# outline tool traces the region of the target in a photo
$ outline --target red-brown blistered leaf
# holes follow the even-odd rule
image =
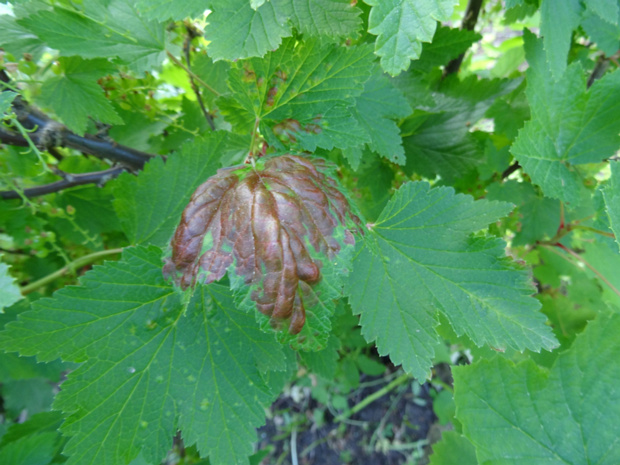
[[[261,284],[252,292],[251,297],[259,311],[268,316],[276,327],[283,320],[289,320],[289,332],[294,335],[300,332],[305,322],[304,300],[308,293],[304,291],[321,280],[322,262],[312,256],[320,256],[332,261],[341,250],[341,242],[333,235],[337,227],[348,227],[361,231],[359,219],[351,212],[347,199],[338,189],[334,181],[323,173],[327,165],[320,159],[311,160],[291,155],[260,161],[255,169],[246,165],[220,170],[197,189],[183,213],[181,221],[171,242],[172,254],[165,264],[164,274],[175,279],[177,285],[184,289],[199,283],[211,283],[221,279],[234,263],[234,274],[243,278],[245,285]],[[351,231],[345,230],[344,243],[352,245],[354,241]]]

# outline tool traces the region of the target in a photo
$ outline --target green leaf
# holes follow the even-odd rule
[[[299,352],[299,355],[302,362],[310,371],[319,375],[328,380],[332,380],[336,375],[338,360],[340,358],[338,351],[341,345],[340,340],[336,335],[332,334],[329,339],[325,348],[319,351],[313,352]]]
[[[10,443],[25,437],[32,436],[39,433],[48,432],[53,432],[59,435],[58,431],[57,431],[62,424],[62,413],[53,411],[55,412],[45,412],[30,416],[26,422],[22,423],[14,423],[8,428],[6,433],[1,437],[0,447],[3,447]]]
[[[330,150],[336,147],[349,148],[369,140],[369,136],[362,125],[354,119],[355,107],[348,108],[334,101],[331,107],[325,106],[325,111],[318,117],[311,120],[307,119],[300,122],[290,119],[274,126],[273,130],[279,138],[278,142],[290,143],[291,145],[304,151],[315,152],[318,147]],[[265,133],[270,136],[269,132]]]
[[[160,249],[152,247],[126,249],[121,260],[96,267],[81,279],[81,286],[64,288],[51,298],[35,301],[32,311],[24,313],[0,335],[0,345],[10,351],[18,350],[25,355],[36,355],[43,361],[61,357],[65,360],[84,362],[70,374],[55,402],[55,408],[63,410],[67,416],[62,430],[70,439],[63,453],[69,457],[66,465],[115,465],[129,462],[141,453],[149,463],[158,463],[169,449],[176,431],[180,429],[187,444],[196,444],[201,453],[210,456],[212,465],[246,463],[255,439],[255,428],[264,421],[264,407],[272,397],[256,366],[260,352],[255,351],[258,345],[275,352],[282,350],[272,337],[257,328],[254,317],[236,309],[229,291],[220,285],[201,287],[187,304],[183,304],[182,296],[164,281],[161,271]]]
[[[290,0],[288,15],[293,26],[296,30],[311,37],[316,36],[325,36],[334,39],[356,36],[362,24],[360,16],[361,10],[357,7],[349,0]]]
[[[22,298],[19,288],[15,283],[14,278],[8,273],[9,266],[4,263],[0,262],[0,313],[3,313],[3,309],[10,306]]]
[[[618,24],[618,17],[620,10],[617,0],[589,0],[588,2],[584,2],[586,9],[592,12],[597,15],[602,19],[612,24]]]
[[[0,449],[0,463],[14,465],[47,465],[54,459],[56,444],[59,438],[57,433],[53,432],[35,434],[21,438],[6,445]]]
[[[524,92],[520,89],[514,96],[496,100],[486,113],[486,116],[494,120],[495,131],[495,135],[504,135],[508,140],[513,141],[517,136],[519,131],[531,116],[530,111],[530,107],[528,103]]]
[[[586,32],[596,44],[606,55],[611,56],[615,54],[620,48],[620,27],[618,24],[620,21],[620,13],[616,13],[614,23],[609,17],[603,18],[587,10],[582,17],[581,25]]]
[[[5,382],[14,379],[22,379],[45,378],[54,383],[59,382],[62,372],[72,368],[71,365],[65,364],[58,360],[47,363],[37,363],[35,357],[21,357],[13,353],[2,353],[0,356],[0,382]]]
[[[611,73],[596,82],[587,91],[585,78],[580,63],[572,64],[557,83],[548,79],[549,69],[546,63],[541,41],[526,31],[525,38],[526,53],[530,67],[527,72],[528,85],[526,92],[531,108],[532,118],[520,132],[511,150],[513,154],[534,183],[539,185],[547,196],[574,204],[578,203],[583,185],[581,178],[574,165],[598,162],[614,154],[620,142],[620,100],[608,98],[620,91],[620,72]]]
[[[73,11],[67,8],[55,7],[50,10],[43,10],[16,22],[35,34],[49,46],[58,50],[67,55],[77,55],[85,58],[118,57],[125,63],[138,72],[152,69],[160,64],[165,55],[165,24],[147,21],[139,15],[135,4],[127,0],[112,0],[106,8],[94,3],[89,4],[90,9],[86,12]]]
[[[464,434],[475,445],[479,463],[498,463],[514,465],[530,465],[534,463],[584,465],[589,464],[610,465],[620,463],[620,450],[617,446],[616,425],[620,423],[620,391],[609,388],[620,376],[620,345],[616,343],[620,325],[620,315],[616,314],[610,317],[600,316],[589,324],[585,332],[579,335],[569,350],[560,354],[550,370],[536,366],[531,360],[516,365],[501,357],[466,367],[455,367],[454,371],[457,417],[463,425]]]
[[[84,241],[84,233],[90,233],[91,236],[98,236],[102,233],[118,231],[121,230],[119,219],[113,207],[113,196],[111,192],[111,188],[102,188],[95,186],[84,186],[73,189],[64,191],[57,196],[56,202],[59,207],[64,208],[73,207],[75,210],[71,220],[56,219],[60,222],[71,223],[66,226],[81,230],[75,234],[75,242],[79,243]],[[58,224],[54,222],[55,227]]]
[[[0,15],[0,45],[6,51],[18,57],[25,53],[29,53],[35,58],[40,56],[44,48],[44,46],[36,35],[32,34],[29,30],[17,24],[17,18],[7,15]]]
[[[155,135],[160,134],[169,125],[166,121],[148,118],[144,113],[140,112],[123,110],[121,107],[115,106],[117,112],[126,124],[122,126],[116,126],[110,129],[109,134],[115,142],[128,146],[137,150],[143,150],[147,151],[151,149],[151,138]],[[178,144],[175,148],[177,150]]]
[[[3,115],[8,112],[14,99],[16,98],[18,94],[14,92],[10,91],[3,91],[0,95],[0,115]]]
[[[355,98],[362,93],[372,66],[372,48],[366,45],[360,46],[342,47],[329,44],[323,45],[312,39],[299,44],[292,40],[286,40],[278,50],[269,54],[263,59],[253,59],[233,63],[229,79],[229,86],[233,95],[218,100],[218,104],[226,119],[234,125],[239,132],[250,133],[258,120],[261,124],[261,131],[270,142],[278,143],[276,136],[287,143],[295,143],[299,140],[306,149],[314,145],[330,149],[336,144],[341,147],[354,146],[370,139],[359,139],[365,135],[349,111],[355,103]]]
[[[269,50],[274,50],[280,46],[283,37],[291,36],[291,28],[281,6],[286,0],[273,0],[253,9],[248,0],[214,0],[211,7],[212,11],[208,17],[209,22],[204,31],[205,37],[210,43],[208,47],[208,54],[215,61],[224,59],[231,61],[243,58],[264,56]]]
[[[115,71],[115,67],[107,61],[102,59],[85,61],[77,57],[59,59],[63,71],[62,75],[46,80],[41,87],[41,92],[37,99],[40,104],[53,110],[67,126],[71,130],[82,136],[86,130],[89,118],[108,124],[124,124],[96,81],[99,78]]]
[[[437,103],[433,108],[418,110],[401,125],[404,147],[407,158],[406,173],[416,172],[432,179],[439,175],[446,182],[453,182],[470,174],[482,161],[484,146],[476,135],[470,132],[470,127],[483,117],[485,113],[497,98],[515,89],[519,81],[478,79],[475,75],[461,81],[455,78],[447,78],[442,85],[442,93],[437,93],[433,96]]]
[[[411,60],[418,58],[422,49],[422,42],[431,42],[438,22],[447,21],[451,16],[456,0],[364,0],[367,4],[372,6],[369,18],[369,25],[368,32],[378,36],[375,45],[375,53],[381,57],[381,65],[384,70],[393,76],[408,68]]]
[[[54,388],[48,379],[41,378],[35,378],[24,380],[12,380],[4,382],[1,388],[3,403],[3,408],[9,418],[17,418],[24,409],[30,414],[36,414],[42,412],[49,411],[54,397]]]
[[[205,88],[201,93],[203,99],[209,108],[214,107],[216,99],[220,96],[228,93],[229,91],[226,81],[230,70],[230,63],[223,61],[213,62],[209,56],[205,54],[200,54],[194,58],[192,65],[192,71],[211,87],[215,92]]]
[[[413,182],[406,184],[397,191],[367,235],[366,244],[355,257],[352,271],[346,287],[354,313],[361,315],[362,332],[368,341],[375,341],[380,354],[389,354],[394,364],[402,364],[405,370],[421,380],[429,375],[435,346],[441,341],[434,328],[438,323],[436,312],[444,314],[458,335],[466,334],[478,345],[487,344],[500,350],[510,347],[519,350],[551,349],[557,345],[550,328],[544,325],[545,317],[538,312],[539,303],[530,296],[533,290],[528,274],[505,256],[503,240],[471,235],[510,211],[512,205],[500,202],[476,201],[465,195],[455,195],[452,188],[430,188],[427,183]]]
[[[620,247],[620,161],[610,161],[611,177],[606,186],[602,190],[606,209],[611,226],[611,228],[615,235],[616,241]]]
[[[423,117],[425,121],[418,127],[413,135],[403,136],[403,144],[406,155],[406,173],[418,173],[433,180],[438,174],[447,182],[452,182],[472,172],[481,163],[483,154],[483,146],[471,133],[467,132],[464,124],[467,120],[466,115],[462,113],[443,112]],[[406,131],[406,126],[400,129]]]
[[[393,162],[401,165],[405,164],[405,159],[400,130],[396,124],[391,118],[403,118],[411,114],[412,110],[401,92],[395,88],[385,76],[375,72],[365,84],[363,93],[357,97],[355,104],[352,108],[352,113],[365,133],[369,135],[371,140],[369,144],[370,149]]]
[[[150,20],[156,20],[160,21],[171,20],[181,20],[188,17],[193,18],[198,16],[206,11],[209,4],[209,0],[190,0],[181,2],[173,0],[138,0],[135,4],[141,15]]]
[[[478,461],[476,457],[475,447],[465,437],[454,431],[444,431],[440,441],[433,445],[433,452],[430,458],[430,465],[478,465]]]
[[[379,376],[383,374],[387,369],[386,365],[378,361],[363,354],[360,354],[355,357],[355,362],[360,371],[365,374],[372,376]]]
[[[439,26],[435,32],[432,42],[423,44],[422,52],[418,60],[414,61],[411,65],[411,71],[428,72],[434,67],[446,65],[452,60],[468,50],[473,43],[481,39],[481,35],[469,30],[451,28],[444,26]]]
[[[610,241],[608,242],[602,240],[585,244],[585,252],[583,256],[587,263],[596,270],[596,274],[588,266],[588,273],[592,277],[597,278],[603,290],[603,296],[604,300],[620,308],[620,273],[617,272],[620,270],[620,255],[616,251],[616,244]]]
[[[222,131],[209,134],[203,139],[198,139],[183,146],[179,153],[171,155],[165,163],[159,158],[150,161],[137,178],[129,173],[121,175],[114,185],[113,192],[116,197],[114,205],[124,231],[132,244],[152,244],[165,247],[172,236],[183,211],[195,189],[219,169],[219,158],[226,147],[230,136],[227,132]]]
[[[535,189],[531,184],[514,180],[509,180],[503,183],[493,183],[487,189],[488,194],[486,198],[490,199],[515,203],[518,208],[516,212],[519,219],[519,227],[512,242],[515,246],[531,244],[537,241],[552,238],[557,231],[560,221],[561,206],[558,200],[545,197],[537,193]]]
[[[543,0],[540,8],[541,19],[540,32],[544,40],[544,46],[550,71],[555,80],[559,80],[566,69],[566,65],[568,54],[570,48],[572,32],[579,25],[583,9],[580,0]]]

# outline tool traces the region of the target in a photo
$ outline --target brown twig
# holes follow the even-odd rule
[[[101,159],[105,159],[122,164],[131,169],[141,169],[145,163],[155,156],[147,153],[124,146],[112,141],[87,134],[80,136],[72,132],[59,122],[53,120],[43,113],[30,105],[19,96],[13,102],[12,107],[20,123],[26,130],[33,131],[28,134],[31,141],[40,149],[47,150],[57,147],[66,147],[74,149],[85,154],[89,154]],[[21,134],[8,128],[0,126],[0,142],[10,145],[28,147],[30,142]],[[11,81],[5,70],[0,70],[0,81],[7,84]]]
[[[501,173],[501,179],[505,179],[520,168],[521,168],[520,164],[516,161]]]
[[[60,191],[72,187],[89,184],[95,184],[101,186],[110,180],[116,177],[124,171],[126,171],[125,167],[119,166],[107,170],[89,173],[79,174],[71,174],[63,173],[63,180],[45,185],[27,188],[20,192],[15,190],[9,191],[0,191],[0,198],[5,200],[23,198],[23,197],[30,198]]]
[[[462,24],[461,29],[473,31],[478,19],[484,0],[469,0]],[[460,56],[449,62],[444,71],[443,76],[446,77],[447,75],[457,73],[461,65],[465,55],[463,52]]]
[[[587,87],[590,88],[596,80],[600,79],[605,74],[609,67],[611,62],[616,62],[620,56],[620,52],[619,52],[607,58],[603,53],[598,57],[597,62],[588,79],[587,83]]]
[[[620,297],[620,292],[614,285],[583,257],[571,249],[559,243],[555,245],[560,248],[590,269],[594,274],[606,284],[607,284],[612,291]]]

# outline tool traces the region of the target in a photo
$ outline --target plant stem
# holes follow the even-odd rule
[[[520,164],[516,161],[515,162],[503,171],[501,175],[501,179],[504,179],[511,175],[514,172],[521,168]]]
[[[0,191],[0,199],[5,199],[30,198],[55,192],[72,187],[89,184],[93,184],[102,185],[124,172],[125,168],[121,166],[102,171],[89,173],[65,175],[63,180],[48,184],[20,190],[6,191]]]
[[[192,74],[188,73],[190,84],[194,92],[203,115],[212,131],[216,130],[213,118],[207,110],[205,106],[199,89],[196,84]],[[191,72],[191,44],[192,40],[196,35],[190,27],[186,25],[187,35],[186,39],[185,39],[183,48],[186,62],[187,70]]]
[[[250,146],[248,154],[244,163],[251,163],[254,168],[255,166],[255,160],[254,151],[257,139],[259,125],[260,123],[260,119],[256,118],[254,126],[250,143]]]
[[[336,422],[340,422],[352,415],[358,412],[374,401],[383,396],[399,385],[402,384],[410,379],[410,375],[405,373],[397,378],[386,386],[367,397],[357,404],[334,419]]]
[[[473,31],[483,4],[484,0],[469,0],[469,1],[462,24],[461,29]],[[465,55],[465,52],[458,57],[449,62],[444,71],[444,77],[450,74],[457,73],[459,70]]]
[[[294,427],[291,436],[290,441],[291,453],[291,457],[292,465],[298,465],[297,446],[297,429],[298,428]]]
[[[591,227],[583,225],[573,223],[569,226],[571,230],[576,229],[580,229],[585,230],[601,235],[612,238],[615,238],[615,234],[607,232]]]
[[[119,254],[122,252],[122,248],[104,250],[83,256],[71,262],[62,268],[44,277],[21,288],[21,294],[26,295],[64,275],[68,273],[68,272],[75,273],[75,270],[95,262],[102,258],[112,255]]]
[[[171,53],[168,51],[166,51],[167,56],[177,65],[184,69],[188,74],[190,76],[194,79],[201,85],[210,91],[215,95],[219,97],[221,94],[214,89],[206,83],[199,77],[189,69],[179,60]]]
[[[559,243],[555,245],[560,248],[579,261],[589,268],[594,274],[606,284],[608,285],[611,290],[619,296],[620,296],[620,291],[583,257],[574,251],[567,247]]]
[[[39,149],[35,145],[31,138],[28,130],[19,122],[17,118],[15,118],[10,121],[11,125],[15,126],[18,130],[20,134],[26,141],[30,149],[37,157],[41,163],[44,171],[49,173],[53,173],[47,163],[44,159],[43,155]],[[34,132],[35,130],[31,131]]]

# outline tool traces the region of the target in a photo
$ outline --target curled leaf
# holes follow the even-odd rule
[[[249,289],[249,297],[259,311],[268,317],[272,326],[280,327],[282,321],[288,321],[288,334],[295,335],[300,333],[306,321],[306,310],[323,300],[334,297],[328,292],[318,291],[326,267],[340,266],[340,273],[347,271],[343,258],[352,250],[355,243],[352,231],[361,231],[359,219],[351,210],[348,202],[334,180],[327,175],[329,168],[324,160],[287,155],[258,161],[255,167],[246,165],[222,169],[198,187],[184,211],[179,225],[171,242],[171,256],[166,259],[164,274],[173,278],[182,289],[193,287],[198,283],[208,284],[221,279],[228,270],[232,287]]]

